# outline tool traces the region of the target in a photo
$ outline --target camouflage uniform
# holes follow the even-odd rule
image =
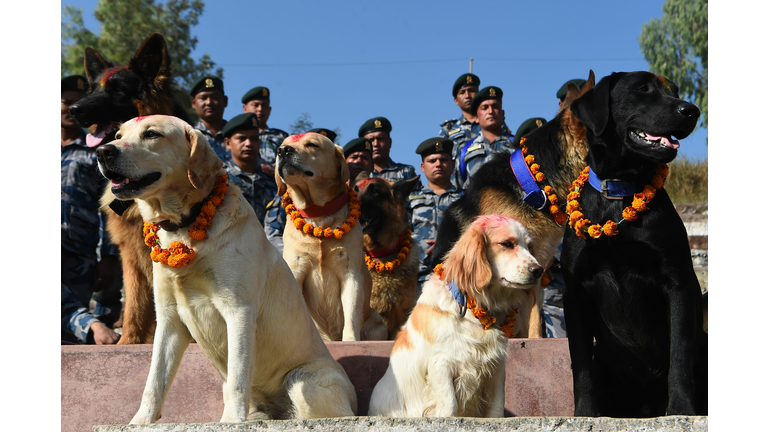
[[[225,137],[220,130],[215,136],[210,129],[206,126],[202,120],[199,120],[194,126],[194,128],[202,132],[217,155],[223,162],[227,162],[231,160],[231,152],[226,148]],[[223,123],[226,124],[226,119]]]
[[[447,137],[454,142],[452,153],[452,160],[457,161],[464,144],[478,136],[481,132],[480,128],[478,123],[469,121],[463,116],[459,119],[447,120],[440,125],[441,129],[437,137]]]
[[[414,167],[409,165],[397,163],[390,159],[390,160],[386,167],[379,172],[375,168],[371,174],[371,177],[380,177],[392,182],[406,180],[417,177]],[[416,187],[421,187],[420,183]]]
[[[466,189],[472,174],[478,171],[481,166],[485,163],[492,154],[505,151],[510,152],[515,149],[513,144],[514,136],[505,131],[496,139],[490,144],[483,134],[478,135],[476,138],[466,144],[466,150],[462,159],[461,154],[456,162],[457,170],[453,171],[452,182],[454,182],[462,188]],[[466,165],[464,169],[461,168],[462,162]]]
[[[411,193],[409,197],[409,209],[412,214],[411,219],[412,237],[421,247],[420,265],[418,280],[417,297],[421,292],[421,287],[428,278],[432,270],[424,263],[427,257],[426,251],[430,246],[425,241],[436,238],[438,227],[445,211],[449,205],[457,200],[463,195],[464,191],[453,186],[439,196],[427,185]]]
[[[563,293],[565,289],[565,285],[559,263],[562,245],[562,240],[555,251],[555,263],[550,270],[553,277],[548,286],[544,287],[543,302],[542,308],[546,334],[546,338],[562,338],[567,337],[563,307]]]
[[[66,285],[75,299],[84,307],[88,307],[93,291],[93,280],[96,263],[107,255],[119,256],[119,248],[110,241],[105,229],[105,217],[99,209],[99,199],[107,184],[107,180],[99,172],[94,148],[87,147],[84,132],[79,138],[61,149],[61,264],[62,284]],[[119,288],[122,284],[121,273],[117,272],[112,286],[99,293],[96,315],[109,315],[105,322],[114,321],[120,312],[120,297]]]
[[[278,190],[274,181],[270,181],[270,177],[263,173],[258,166],[256,172],[252,173],[243,172],[233,161],[229,161],[223,164],[231,182],[238,185],[242,191],[245,198],[253,208],[259,221],[263,224],[265,219],[267,205]]]
[[[62,282],[61,287],[61,316],[62,340],[69,340],[64,334],[70,334],[75,336],[78,342],[85,343],[91,325],[99,320],[81,302],[77,300],[70,290]]]
[[[281,202],[281,197],[275,194],[272,201],[266,205],[266,214],[264,222],[264,227],[267,238],[278,250],[282,256],[283,250],[283,241],[282,237],[286,222],[287,216]]]
[[[274,166],[276,159],[276,150],[289,135],[288,133],[279,129],[267,128],[258,134],[261,142],[260,155],[263,164]]]

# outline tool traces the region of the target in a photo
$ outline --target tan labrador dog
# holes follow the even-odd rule
[[[505,360],[508,337],[522,330],[516,314],[527,304],[527,291],[536,286],[543,270],[532,254],[532,237],[519,221],[496,215],[478,217],[466,230],[446,256],[443,275],[431,274],[413,311],[397,336],[391,353],[389,367],[372,392],[368,415],[395,417],[503,417],[505,401]]]
[[[354,389],[344,370],[331,356],[313,324],[297,284],[288,266],[269,242],[253,210],[236,185],[230,183],[225,193],[220,187],[226,176],[222,164],[201,133],[177,118],[168,116],[137,117],[122,125],[114,141],[97,149],[100,170],[112,183],[111,192],[119,199],[136,199],[143,219],[159,226],[156,233],[160,248],[173,248],[172,242],[180,242],[194,250],[191,260],[177,268],[160,262],[153,263],[153,278],[157,319],[151,367],[139,410],[130,423],[150,423],[159,420],[164,401],[185,349],[193,337],[224,379],[223,394],[225,404],[221,422],[270,419],[354,416],[357,403]],[[209,210],[196,205],[220,193],[223,197],[205,230],[207,238],[193,239],[188,232]]]
[[[372,281],[364,260],[362,228],[350,211],[348,187],[349,172],[342,149],[325,136],[315,133],[288,136],[277,150],[275,177],[280,197],[287,193],[305,226],[297,228],[300,224],[289,216],[283,235],[284,248],[283,255],[301,288],[311,316],[324,340],[333,341],[383,340],[387,338],[386,328],[381,317],[370,305]],[[341,238],[334,236],[314,235],[312,231],[305,232],[307,226],[331,230],[342,229],[346,221],[347,229]]]

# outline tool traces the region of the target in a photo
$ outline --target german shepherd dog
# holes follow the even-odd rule
[[[171,62],[163,36],[157,32],[149,36],[126,66],[115,66],[90,47],[85,49],[85,71],[90,84],[90,93],[71,107],[70,111],[81,125],[90,129],[86,144],[93,147],[112,141],[120,124],[135,117],[159,114],[173,115],[189,122],[188,118],[182,106],[173,97],[173,79],[171,73]],[[101,199],[101,208],[107,215],[107,230],[113,242],[119,246],[126,292],[123,316],[123,332],[119,344],[152,343],[156,324],[153,296],[152,269],[150,250],[144,243],[142,234],[143,222],[136,205],[131,201],[116,201],[110,191],[110,184]]]
[[[368,172],[363,172],[358,175],[354,189],[358,194],[361,205],[361,215],[359,219],[364,235],[364,248],[367,256],[366,260],[372,279],[371,305],[382,317],[387,327],[388,339],[393,340],[415,303],[414,295],[417,289],[420,251],[418,243],[409,239],[410,222],[408,218],[407,204],[408,196],[418,182],[418,177],[393,183],[381,178],[368,178]],[[403,250],[404,244],[408,251]]]
[[[537,210],[523,200],[526,195],[510,166],[510,153],[502,152],[495,155],[475,173],[464,196],[449,206],[439,227],[432,255],[431,268],[443,261],[447,252],[478,215],[497,214],[519,220],[533,237],[532,252],[538,263],[549,263],[564,233],[565,225],[558,225],[545,204],[542,210]],[[548,185],[553,188],[559,203],[564,204],[568,193],[568,187],[586,165],[585,159],[588,151],[584,126],[574,116],[569,108],[571,102],[595,84],[594,73],[590,71],[589,78],[579,94],[578,86],[569,85],[564,107],[554,119],[528,134],[525,142],[529,155],[533,155],[546,177],[540,184],[541,189]],[[540,282],[528,291],[528,301],[520,309],[517,319],[520,329],[515,337],[528,338],[544,338],[541,312],[543,294]]]
[[[566,285],[564,303],[574,380],[575,416],[648,417],[667,415],[707,415],[707,337],[703,329],[702,294],[693,268],[686,230],[663,185],[664,165],[676,158],[680,139],[687,137],[695,128],[700,112],[696,106],[680,99],[675,84],[648,72],[613,73],[603,79],[593,88],[571,104],[572,113],[587,127],[589,179],[580,190],[580,216],[591,221],[586,225],[618,223],[618,233],[594,231],[585,235],[577,224],[565,231],[561,262]],[[635,200],[648,199],[646,208],[633,216],[626,208],[635,208]],[[568,204],[574,216],[576,207]]]

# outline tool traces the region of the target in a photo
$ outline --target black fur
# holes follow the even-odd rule
[[[707,415],[707,337],[703,330],[701,291],[692,264],[686,230],[665,190],[659,189],[649,206],[634,222],[621,222],[618,236],[582,240],[568,227],[565,234],[561,262],[566,287],[564,302],[574,381],[575,416],[648,417],[667,415]],[[657,136],[687,137],[693,130],[700,114],[696,106],[679,99],[675,85],[646,72],[613,73],[571,104],[572,113],[585,125],[589,149],[588,162],[599,178],[643,182],[658,164],[672,161],[678,151],[668,146],[644,145],[631,138],[630,133],[636,128]],[[595,223],[620,222],[623,208],[631,205],[632,197],[616,200],[607,199],[589,185],[582,192],[581,206],[585,217]]]

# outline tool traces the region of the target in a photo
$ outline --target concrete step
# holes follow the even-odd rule
[[[215,423],[197,424],[170,424],[143,426],[95,426],[93,432],[229,432],[261,431],[280,432],[376,432],[380,431],[397,432],[471,432],[479,431],[490,432],[502,431],[539,432],[623,431],[630,432],[703,432],[708,430],[708,417],[669,416],[645,419],[581,418],[571,417],[524,417],[497,419],[453,418],[397,419],[377,417],[353,417],[296,421],[255,421],[236,424]]]

